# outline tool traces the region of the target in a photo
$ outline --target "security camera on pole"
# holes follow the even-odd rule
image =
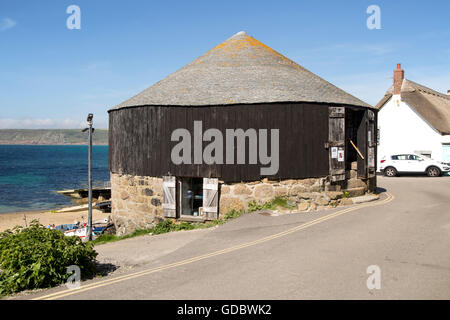
[[[87,118],[88,128],[81,130],[84,132],[88,131],[88,146],[89,144],[88,151],[88,221],[86,238],[87,242],[92,240],[92,134],[94,131],[92,124],[93,114],[90,113]]]

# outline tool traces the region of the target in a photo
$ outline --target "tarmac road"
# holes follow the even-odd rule
[[[250,213],[217,228],[135,238],[96,247],[100,261],[118,266],[117,270],[110,276],[83,282],[80,289],[68,291],[65,286],[18,297],[26,299],[280,299],[450,299],[450,176],[437,178],[415,177],[378,178],[378,186],[389,191],[383,193],[379,201],[311,213],[292,214],[274,217]],[[367,287],[368,266],[378,266],[380,273],[380,289]]]

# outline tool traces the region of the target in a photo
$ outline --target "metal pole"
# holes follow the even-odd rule
[[[91,121],[88,121],[89,127],[89,132],[88,136],[89,141],[88,154],[88,217],[87,236],[87,240],[90,241],[92,240],[92,118]]]

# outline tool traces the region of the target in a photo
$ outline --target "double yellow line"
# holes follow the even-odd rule
[[[268,236],[249,242],[195,257],[187,259],[181,261],[150,269],[101,281],[93,283],[88,285],[84,285],[80,288],[61,291],[32,299],[33,300],[53,300],[76,294],[124,281],[147,275],[161,271],[189,264],[195,262],[232,252],[283,237],[293,233],[323,222],[337,217],[346,213],[366,207],[377,206],[385,204],[393,200],[394,196],[389,193],[386,193],[387,197],[383,200],[365,203],[355,206],[347,208],[300,225],[279,233]]]

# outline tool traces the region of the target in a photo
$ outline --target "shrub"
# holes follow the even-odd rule
[[[65,282],[71,274],[67,274],[67,267],[71,265],[76,265],[80,268],[82,277],[90,276],[95,274],[95,267],[93,263],[97,255],[90,244],[82,243],[81,239],[75,236],[69,237],[65,236],[61,231],[48,229],[41,225],[37,221],[33,221],[28,228],[17,227],[11,230],[0,233],[0,295],[10,294],[28,289],[46,288],[58,285]]]

